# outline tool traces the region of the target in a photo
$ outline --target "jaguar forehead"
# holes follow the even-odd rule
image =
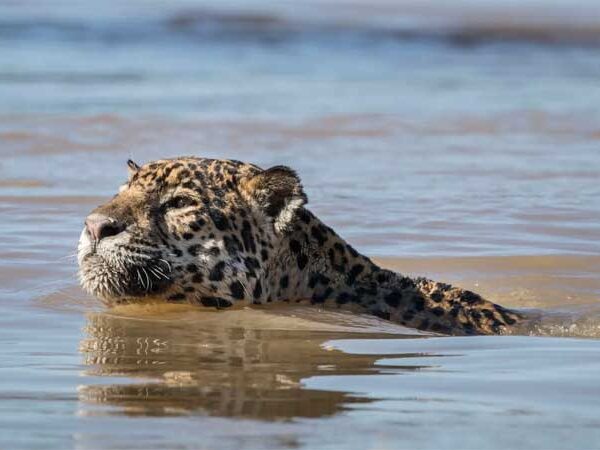
[[[186,157],[182,158],[154,161],[143,166],[132,177],[131,184],[149,190],[165,189],[185,185],[191,188],[195,187],[224,189],[222,188],[234,189],[238,179],[261,172],[258,167],[237,161],[208,159],[203,158]]]

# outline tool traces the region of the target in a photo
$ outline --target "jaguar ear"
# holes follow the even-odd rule
[[[246,195],[252,199],[264,213],[267,216],[273,219],[274,227],[277,232],[284,232],[293,221],[297,209],[307,203],[307,198],[302,186],[300,179],[294,170],[286,166],[274,166],[250,178],[243,184],[242,188]]]
[[[127,159],[128,173],[128,181],[120,186],[119,188],[119,192],[122,192],[128,189],[129,184],[132,180],[133,176],[140,170],[140,166],[133,161],[134,160],[129,159],[128,161]]]
[[[133,161],[134,160],[129,159],[127,162],[128,170],[129,177],[133,176],[134,174],[140,170],[140,166]]]

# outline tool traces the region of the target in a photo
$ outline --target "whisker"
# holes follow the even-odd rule
[[[147,292],[150,290],[151,282],[147,273],[143,267],[142,266],[141,270],[144,275],[146,279],[146,286],[145,291]]]
[[[148,284],[148,289],[145,291],[150,292],[152,289],[152,280],[150,276],[148,274],[145,268],[142,268],[142,272],[145,274]]]
[[[136,271],[140,285],[141,287],[145,289],[145,285],[141,276],[139,269],[136,268]]]
[[[55,261],[60,261],[68,259],[74,259],[78,257],[78,253],[74,253],[74,254],[65,255],[65,256],[60,257]]]
[[[165,263],[167,265],[169,273],[170,272],[172,272],[172,269],[170,263],[166,260],[162,258],[160,258],[159,261],[161,261]]]
[[[149,270],[159,278],[163,278],[167,280],[171,279],[167,276],[167,275],[163,273],[161,269],[155,266],[151,267],[149,267],[148,270]]]

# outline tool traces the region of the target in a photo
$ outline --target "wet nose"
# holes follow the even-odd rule
[[[126,228],[116,220],[104,215],[95,213],[88,216],[85,221],[85,225],[88,232],[92,239],[96,241],[99,241],[104,238],[116,235],[123,231]]]

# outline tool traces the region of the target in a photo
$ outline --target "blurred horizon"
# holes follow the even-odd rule
[[[0,9],[0,135],[3,158],[0,174],[9,180],[21,177],[31,180],[25,185],[6,182],[3,192],[12,195],[58,196],[59,204],[66,195],[110,195],[121,181],[123,161],[129,156],[141,162],[168,156],[191,155],[241,159],[263,165],[286,164],[298,169],[310,194],[312,208],[370,255],[451,255],[595,254],[600,241],[600,193],[597,182],[600,129],[600,56],[594,43],[563,31],[600,21],[599,4],[583,0],[576,9],[564,1],[460,1],[449,6],[441,1],[365,2],[314,1],[303,3],[261,1],[216,3],[207,1],[103,1],[3,2]],[[59,180],[32,161],[43,154],[47,166],[63,172]],[[463,21],[464,28],[444,28],[442,19]],[[543,27],[514,27],[533,22],[550,24]],[[475,33],[477,23],[497,24]],[[596,36],[591,25],[581,36]]]
[[[108,1],[100,3],[83,1],[8,1],[0,5],[0,36],[5,39],[13,39],[27,34],[27,31],[48,32],[44,37],[53,38],[52,32],[83,32],[84,25],[97,26],[110,21],[114,27],[130,26],[132,32],[143,22],[178,32],[205,32],[244,31],[280,33],[297,33],[311,31],[355,31],[389,33],[397,39],[422,38],[448,40],[463,45],[500,41],[532,42],[549,44],[598,45],[600,41],[600,4],[591,0],[580,0],[575,3],[565,0],[525,0],[521,1],[473,0],[459,0],[449,4],[441,0],[377,0],[368,2],[335,0],[313,0],[300,3],[285,1],[279,2],[263,0],[217,2],[204,0],[175,0],[168,2],[146,1]],[[94,31],[101,33],[101,26]]]

